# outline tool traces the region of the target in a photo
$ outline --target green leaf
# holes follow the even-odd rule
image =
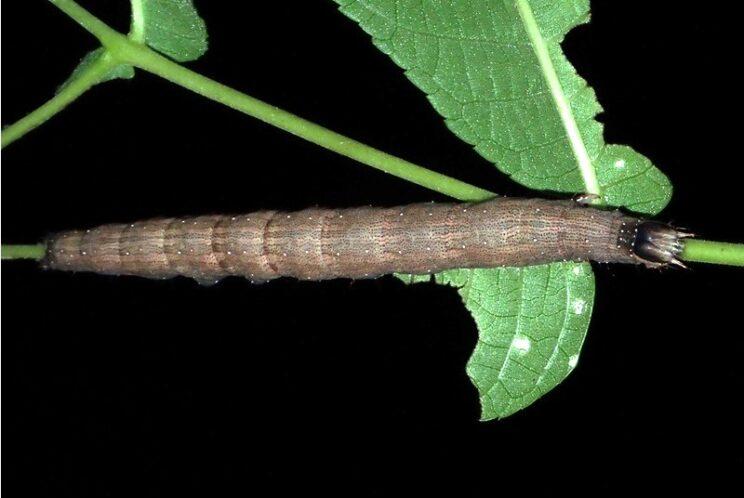
[[[208,47],[206,27],[204,21],[198,14],[191,0],[131,0],[132,18],[130,37],[137,41],[144,43],[179,62],[195,60],[205,53]],[[57,92],[62,90],[73,81],[90,70],[93,65],[100,62],[101,58],[108,56],[104,48],[100,47],[84,57],[67,80],[58,88]],[[103,77],[99,78],[98,83],[120,78],[131,79],[136,73],[131,65],[121,64],[108,71]]]
[[[504,2],[441,0],[336,0],[344,14],[357,21],[373,38],[373,43],[404,69],[408,78],[425,93],[451,130],[518,183],[537,190],[600,193],[606,203],[653,215],[668,203],[672,190],[668,179],[644,157],[626,146],[605,144],[602,125],[594,118],[602,110],[592,91],[567,60],[559,45],[569,30],[589,19],[589,0],[513,0]],[[589,323],[594,293],[593,275],[589,264],[559,263],[521,269],[459,270],[435,275],[437,283],[456,285],[479,330],[479,341],[466,369],[480,394],[483,420],[504,417],[527,406],[561,382],[576,365]],[[430,280],[425,277],[398,275],[410,283]]]
[[[594,280],[590,264],[554,263],[526,268],[481,269],[447,271],[435,276],[436,282],[457,287],[465,305],[474,318],[479,332],[479,340],[465,369],[479,391],[483,420],[502,418],[526,407],[564,380],[577,364],[590,320],[594,293]],[[430,281],[430,276],[398,276],[408,283]]]
[[[195,60],[205,53],[208,47],[206,26],[203,20],[198,14],[191,0],[131,0],[132,12],[132,23],[130,36],[137,41],[144,43],[177,61],[182,62]]]
[[[593,91],[576,72],[561,50],[560,43],[568,31],[589,19],[589,0],[517,0],[498,2],[488,0],[450,1],[378,0],[337,0],[344,14],[357,21],[373,38],[374,43],[404,69],[409,79],[425,92],[450,129],[514,180],[533,189],[566,192],[601,192],[608,204],[650,214],[659,212],[671,197],[671,186],[667,178],[644,157],[628,147],[604,144],[602,126],[594,117],[602,110]]]
[[[74,81],[91,69],[94,64],[100,63],[102,58],[107,56],[104,48],[102,47],[90,52],[84,56],[65,82],[58,87],[57,94]],[[135,73],[133,66],[122,64],[117,66],[105,73],[102,77],[98,78],[97,83],[101,83],[116,79],[129,79],[133,78]]]

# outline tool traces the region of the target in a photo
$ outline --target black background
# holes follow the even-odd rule
[[[651,271],[619,266],[596,266],[597,291],[594,317],[579,366],[563,384],[529,408],[503,421],[479,423],[477,395],[463,369],[477,336],[474,325],[454,290],[432,285],[407,287],[389,276],[375,281],[310,283],[282,280],[257,287],[237,278],[207,288],[185,279],[165,281],[41,272],[31,263],[3,263],[3,437],[5,486],[22,496],[155,496],[190,490],[212,494],[232,488],[281,496],[291,490],[371,496],[452,489],[454,496],[611,489],[667,491],[740,486],[744,459],[741,396],[744,391],[741,270],[695,264],[690,271]],[[33,243],[51,231],[147,217],[325,206],[388,205],[445,198],[336,155],[141,72],[132,80],[98,86],[63,113],[3,152],[3,243]],[[593,22],[571,32],[564,45],[568,56],[599,95],[608,142],[628,144],[650,157],[673,181],[676,195],[662,217],[718,240],[741,240],[741,77],[737,72],[740,20],[717,9],[685,8],[681,2],[593,1]],[[423,96],[357,26],[325,1],[196,2],[210,29],[210,51],[191,67],[224,83],[386,151],[497,192],[528,196],[449,132]],[[3,124],[11,123],[46,100],[95,41],[48,2],[3,2]],[[126,1],[83,2],[115,27],[127,28]]]

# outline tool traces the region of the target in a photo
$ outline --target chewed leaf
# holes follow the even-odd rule
[[[131,0],[132,10],[132,22],[131,35],[135,40],[145,43],[153,48],[179,62],[195,60],[205,53],[208,47],[206,26],[203,20],[198,14],[191,0]]]
[[[57,88],[57,94],[71,83],[76,80],[82,75],[88,73],[92,66],[100,61],[102,57],[106,57],[105,50],[101,47],[86,54],[65,82]],[[134,69],[131,65],[121,64],[108,71],[97,79],[96,83],[100,83],[116,79],[130,79],[134,77]]]
[[[467,373],[479,391],[483,420],[502,418],[526,407],[564,380],[577,364],[590,320],[594,293],[594,278],[589,264],[555,263],[525,268],[458,270],[444,272],[435,277],[438,283],[456,286],[466,307],[475,319],[479,333],[478,343],[467,365]],[[398,276],[408,283],[428,281],[430,277]]]
[[[605,145],[600,154],[595,160],[598,175],[600,182],[603,186],[603,195],[608,204],[621,206],[638,213],[654,214],[662,210],[669,200],[671,191],[669,181],[665,175],[659,170],[645,157],[639,154],[629,147],[620,145]]]
[[[589,19],[589,0],[514,0],[506,2],[441,0],[422,2],[403,0],[336,0],[342,11],[373,37],[374,43],[404,69],[409,79],[424,92],[451,130],[518,183],[534,189],[567,192],[601,192],[605,202],[640,213],[656,214],[668,203],[672,190],[669,180],[644,157],[626,146],[605,144],[602,125],[594,118],[602,110],[593,92],[566,59],[560,44],[568,31]],[[479,342],[466,368],[480,393],[484,419],[504,417],[526,406],[561,382],[576,364],[589,323],[594,293],[593,275],[588,264],[565,263],[519,269],[464,270],[436,275],[436,282],[456,285],[479,328]],[[399,276],[410,283],[421,281],[422,277]]]
[[[514,180],[533,189],[566,192],[585,192],[589,186],[588,176],[594,178],[608,203],[646,214],[655,214],[665,206],[672,194],[668,179],[644,157],[629,148],[604,144],[602,125],[594,117],[602,110],[593,91],[576,72],[563,53],[560,44],[570,29],[589,20],[589,0],[516,0],[504,2],[485,0],[458,1],[358,0],[337,0],[344,14],[357,21],[373,38],[375,44],[405,70],[408,78],[424,92],[452,131]]]

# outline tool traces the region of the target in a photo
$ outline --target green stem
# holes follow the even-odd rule
[[[119,64],[126,63],[150,72],[187,89],[286,131],[320,146],[395,176],[446,195],[465,201],[477,201],[495,197],[494,193],[433,171],[381,151],[304,119],[219,83],[183,67],[143,45],[111,29],[72,0],[49,0],[97,37]]]
[[[113,40],[124,36],[110,27],[102,21],[93,15],[73,0],[48,0],[74,20],[99,40],[106,47],[108,40]]]
[[[117,64],[127,63],[150,72],[201,95],[261,120],[335,152],[419,185],[464,201],[478,201],[493,197],[493,193],[424,168],[368,146],[315,124],[193,72],[158,54],[139,42],[141,33],[134,33],[131,39],[115,31],[89,13],[72,0],[49,0],[100,40],[108,54],[52,100],[4,131],[2,143],[4,147],[56,113],[95,83],[100,76]],[[553,68],[550,62],[545,45],[528,4],[523,0],[518,0],[518,7],[559,109],[579,162],[586,155],[580,135],[567,105]],[[688,239],[682,256],[684,260],[744,266],[744,245]],[[43,258],[44,246],[3,246],[3,259],[27,258],[38,259]],[[590,162],[581,167],[588,193],[600,193],[594,170]]]
[[[116,65],[112,58],[104,54],[79,73],[76,78],[70,81],[50,100],[18,121],[3,130],[0,142],[2,149],[17,140],[27,133],[39,126],[61,111],[68,105],[100,81],[102,77]]]
[[[712,241],[693,239],[688,239],[685,243],[681,258],[686,261],[699,262],[735,266],[744,266],[744,244],[729,243]]]
[[[1,250],[1,254],[2,260],[26,259],[41,260],[45,255],[46,249],[43,244],[39,244],[35,245],[2,245]]]
[[[129,64],[152,73],[203,96],[267,123],[329,150],[413,183],[464,201],[477,201],[494,197],[494,193],[441,174],[381,151],[304,119],[203,76],[175,63],[144,46],[128,42],[112,47],[117,57]]]

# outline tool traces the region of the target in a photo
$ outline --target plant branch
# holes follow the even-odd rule
[[[74,20],[94,36],[106,47],[109,43],[125,36],[118,32],[93,15],[73,0],[48,0]]]
[[[117,64],[113,59],[104,54],[79,73],[75,79],[70,81],[59,90],[57,94],[41,106],[16,122],[2,130],[0,147],[4,148],[39,126],[58,113],[101,80],[101,78]]]
[[[2,245],[1,249],[1,256],[2,260],[10,260],[25,259],[40,260],[44,258],[46,250],[45,244],[38,244],[36,245]]]
[[[109,55],[101,58],[100,64],[93,65],[62,92],[46,104],[4,131],[2,145],[6,145],[52,116],[95,83],[100,76],[117,64],[127,63],[152,73],[203,96],[263,121],[330,150],[408,181],[463,201],[478,201],[494,197],[493,193],[458,180],[435,172],[373,148],[313,123],[226,86],[179,65],[155,52],[144,45],[115,31],[71,0],[49,0],[100,40]],[[744,266],[744,245],[700,240],[687,240],[682,256],[683,260],[731,265]],[[3,259],[17,259],[22,258],[39,259],[43,258],[43,245],[30,246],[3,246]],[[587,168],[582,169],[588,193],[599,189],[593,167],[589,163]],[[537,28],[532,13],[522,8],[527,4],[520,0],[520,12],[528,30]],[[529,33],[533,41],[541,40],[539,31]],[[539,59],[546,48],[537,45],[535,49]],[[559,86],[550,90],[562,95]],[[574,119],[569,114],[568,125]],[[580,134],[573,138],[580,141]],[[556,100],[560,108],[560,99]]]
[[[446,195],[465,201],[477,201],[495,197],[493,193],[423,167],[381,151],[304,119],[219,83],[186,68],[157,53],[146,46],[116,32],[103,23],[72,0],[49,0],[69,15],[100,40],[118,64],[126,63],[150,72],[187,89],[286,131],[320,146],[395,176]]]
[[[495,197],[493,193],[458,180],[427,169],[359,142],[304,119],[219,83],[183,67],[144,47],[127,47],[126,51],[117,55],[136,67],[150,72],[201,95],[279,128],[315,144],[395,176],[446,195],[465,201],[477,201]]]
[[[735,266],[740,266],[744,267],[744,244],[739,244],[704,240],[692,239],[687,239],[681,257],[685,261],[708,263]]]

